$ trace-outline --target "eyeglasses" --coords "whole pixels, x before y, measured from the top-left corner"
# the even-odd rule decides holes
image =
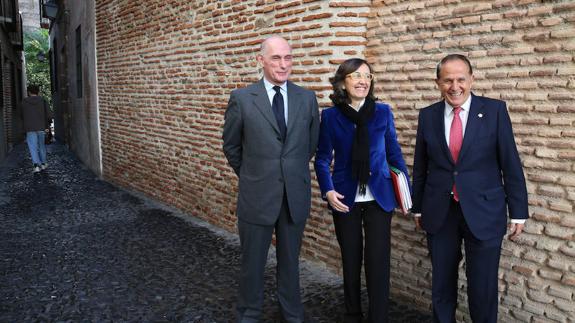
[[[369,80],[370,81],[374,79],[374,75],[370,73],[369,73],[354,72],[349,74],[345,77],[348,77],[354,80],[365,79]]]

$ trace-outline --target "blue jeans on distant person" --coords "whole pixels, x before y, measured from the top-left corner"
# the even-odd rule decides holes
[[[33,164],[38,165],[43,164],[47,162],[46,157],[45,135],[45,131],[28,131],[26,137],[28,146],[32,160]]]

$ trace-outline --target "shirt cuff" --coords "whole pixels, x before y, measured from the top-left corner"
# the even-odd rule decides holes
[[[421,217],[421,213],[412,213],[412,216],[415,217]]]

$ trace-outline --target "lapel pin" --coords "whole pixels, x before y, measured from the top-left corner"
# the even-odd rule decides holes
[[[478,115],[479,118],[482,118],[483,116],[482,112],[481,114],[480,112]]]

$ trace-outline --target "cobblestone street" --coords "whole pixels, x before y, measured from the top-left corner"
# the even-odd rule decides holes
[[[16,146],[0,168],[0,322],[234,322],[239,249],[236,236],[140,196],[127,192],[99,179],[87,169],[62,145],[54,144],[48,147],[48,170],[33,175],[25,145]],[[341,278],[311,263],[303,262],[301,276],[306,311],[316,322],[338,322],[342,314],[343,291]],[[277,322],[279,315],[274,296],[275,277],[274,265],[270,264],[266,272],[265,322]],[[394,302],[391,311],[391,322],[430,322],[430,316]]]

